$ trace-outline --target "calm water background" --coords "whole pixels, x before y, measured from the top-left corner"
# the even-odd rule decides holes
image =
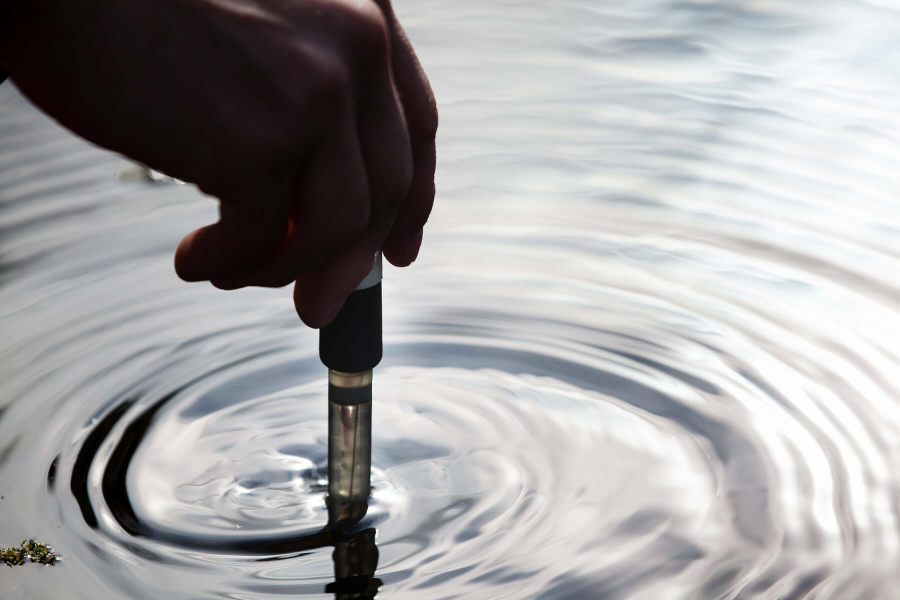
[[[598,1],[402,0],[398,7],[434,84],[441,108],[437,202],[420,260],[410,269],[386,272],[386,359],[376,374],[372,504],[367,524],[378,530],[380,599],[900,599],[900,275],[900,10],[892,1]],[[29,566],[0,573],[2,598],[320,599],[332,577],[331,550],[271,551],[324,525],[325,383],[313,333],[293,313],[289,290],[221,291],[176,280],[170,257],[180,235],[215,218],[215,205],[192,188],[135,178],[133,165],[74,138],[41,115],[5,83],[0,100],[0,544],[34,536],[55,546],[64,559],[57,567]]]

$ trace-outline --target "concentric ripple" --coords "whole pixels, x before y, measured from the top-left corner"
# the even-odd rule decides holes
[[[606,388],[639,396],[650,402],[669,402],[654,386],[634,382],[590,352],[555,359],[482,339],[480,345],[444,342],[432,335],[429,340],[390,345],[387,364],[379,369],[374,421],[373,494],[369,515],[359,527],[376,527],[380,556],[378,575],[396,594],[405,589],[410,597],[442,584],[477,597],[488,588],[500,593],[529,593],[555,587],[558,570],[546,566],[563,561],[571,574],[590,578],[597,568],[645,571],[650,563],[676,573],[715,550],[717,532],[731,526],[714,518],[719,474],[694,438],[665,419],[643,412],[602,392]],[[318,532],[325,525],[324,481],[327,442],[321,367],[283,351],[249,357],[170,391],[161,388],[121,404],[91,430],[106,435],[82,446],[74,464],[91,464],[84,491],[71,490],[105,535],[152,555],[195,550],[231,562],[253,561],[252,555],[281,559],[290,566],[265,568],[258,583],[233,582],[234,586],[255,593],[296,593],[296,584],[284,589],[278,578],[292,579],[297,555],[327,545]],[[431,367],[417,362],[467,354],[471,367]],[[328,572],[330,552],[304,556],[306,569]],[[765,519],[752,511],[743,511],[744,519]],[[533,372],[516,375],[516,364]],[[567,372],[570,382],[551,376]],[[155,379],[170,381],[164,370]]]
[[[884,2],[671,2],[396,2],[442,104],[437,202],[414,268],[386,271],[385,360],[375,373],[373,491],[368,515],[355,532],[377,564],[378,597],[423,600],[669,600],[896,600],[900,586],[900,279],[900,78],[899,13]],[[176,280],[170,254],[182,234],[215,218],[214,205],[190,186],[168,183],[64,133],[5,84],[0,90],[0,515],[0,544],[36,537],[53,545],[63,560],[54,568],[21,569],[4,576],[2,598],[230,600],[336,597],[336,539],[325,531],[326,375],[316,356],[316,334],[299,324],[285,289],[225,292]]]

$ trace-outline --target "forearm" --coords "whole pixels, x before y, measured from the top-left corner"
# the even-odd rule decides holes
[[[32,101],[53,116],[59,119],[58,111],[71,99],[72,85],[89,74],[88,64],[96,59],[99,53],[111,54],[109,43],[104,43],[103,25],[112,15],[112,5],[117,4],[110,0],[81,0],[74,2],[63,0],[0,0],[4,17],[0,32],[0,63],[9,75]],[[89,76],[84,84],[90,86]]]
[[[11,59],[10,55],[16,45],[16,39],[21,31],[25,28],[24,10],[28,7],[28,3],[18,0],[0,0],[0,83],[6,80],[8,75],[6,66]]]
[[[32,102],[64,126],[95,143],[187,180],[194,175],[183,163],[173,164],[171,147],[213,107],[213,98],[202,88],[204,77],[217,69],[216,41],[210,37],[197,9],[205,0],[75,0],[29,0],[30,10],[19,4],[8,32],[0,42],[0,61],[13,81]]]
[[[13,64],[20,63],[28,56],[24,49],[31,45],[36,37],[44,36],[45,32],[55,27],[54,23],[59,21],[60,10],[66,6],[58,0],[0,0],[0,62],[8,72]]]

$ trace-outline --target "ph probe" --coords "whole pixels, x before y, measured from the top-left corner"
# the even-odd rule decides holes
[[[337,316],[331,323],[320,330],[319,345],[320,359],[328,369],[328,490],[327,503],[330,527],[339,529],[352,525],[365,516],[370,495],[372,404],[373,370],[383,356],[382,335],[382,259],[380,253],[375,256],[373,268],[349,297]]]

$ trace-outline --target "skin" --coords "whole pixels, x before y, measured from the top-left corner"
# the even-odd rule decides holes
[[[329,323],[372,265],[372,257],[380,248],[392,264],[405,267],[415,260],[434,197],[436,104],[425,74],[387,0],[0,0],[0,62],[16,85],[36,105],[77,135],[196,186],[219,201],[220,221],[187,234],[175,252],[175,271],[185,281],[207,281],[224,290],[250,286],[280,287],[294,282],[294,301],[299,316],[311,328]]]

